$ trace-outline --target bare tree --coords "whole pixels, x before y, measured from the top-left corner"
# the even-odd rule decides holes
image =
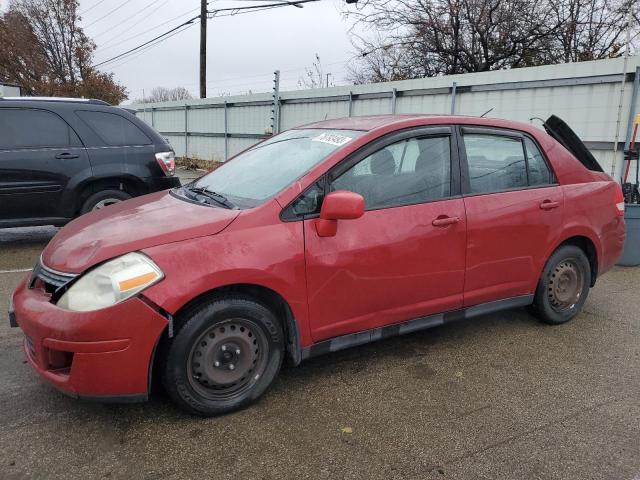
[[[147,103],[153,103],[171,101],[189,100],[193,98],[192,94],[185,87],[176,87],[171,89],[163,87],[154,87],[151,92],[150,95],[146,96],[142,99],[137,100],[138,102]]]
[[[640,2],[629,0],[549,0],[548,4],[556,22],[559,26],[550,40],[552,48],[549,54],[548,62],[570,62],[583,61],[618,56],[624,51],[626,39],[626,29],[630,11],[632,23],[631,28],[632,47],[636,46],[640,31],[638,24],[640,17]]]
[[[329,77],[325,75],[319,55],[316,52],[314,61],[311,68],[305,68],[305,72],[304,76],[300,77],[298,81],[298,86],[302,88],[322,88],[329,85]]]
[[[621,42],[627,24],[625,15],[631,7],[637,19],[640,3],[635,0],[363,0],[356,8],[346,12],[346,16],[355,20],[352,30],[352,41],[358,53],[358,58],[349,68],[349,79],[357,83],[425,77],[437,75],[484,71],[617,56],[625,45]],[[631,35],[635,42],[640,32],[636,23]],[[356,32],[367,31],[366,36]]]
[[[119,103],[126,98],[125,88],[115,82],[112,75],[101,72],[91,66],[95,45],[84,33],[79,25],[80,19],[77,13],[78,4],[77,0],[12,0],[7,11],[0,16],[0,79],[21,85],[27,94],[79,96],[99,98],[112,103]]]

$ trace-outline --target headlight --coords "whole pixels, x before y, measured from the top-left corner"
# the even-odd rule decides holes
[[[135,295],[146,288],[160,281],[164,276],[161,270],[144,254],[133,252],[109,261],[86,273],[69,288],[62,296],[57,303],[59,307],[74,311],[89,311],[107,307],[123,301]]]

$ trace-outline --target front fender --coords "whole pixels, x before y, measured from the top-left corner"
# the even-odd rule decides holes
[[[309,331],[302,228],[302,222],[279,223],[246,228],[241,225],[218,234],[145,249],[144,253],[151,257],[165,274],[165,279],[144,292],[145,297],[173,315],[193,299],[213,290],[234,285],[252,285],[267,288],[277,293],[287,302],[298,325],[303,347],[311,342]],[[242,224],[243,215],[236,220]]]

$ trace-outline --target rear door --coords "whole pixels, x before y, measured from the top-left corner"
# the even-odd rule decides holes
[[[463,201],[459,194],[459,173],[457,155],[452,154],[452,128],[425,128],[388,139],[367,149],[329,173],[329,190],[347,190],[357,192],[365,198],[366,211],[360,219],[339,221],[337,233],[334,237],[318,237],[314,219],[304,220],[305,250],[311,333],[315,341],[459,308],[462,304],[466,239],[466,225]]]
[[[563,194],[539,147],[533,139],[516,131],[496,129],[462,127],[459,131],[461,135],[462,182],[468,227],[468,234],[464,304],[468,306],[533,293],[550,245],[556,241],[563,217]]]
[[[78,109],[75,113],[87,127],[83,132],[83,138],[88,150],[95,178],[114,177],[131,177],[146,178],[152,176],[152,172],[164,176],[155,158],[155,147],[152,140],[141,129],[128,119],[114,111],[103,111],[83,109]]]
[[[74,130],[58,115],[48,110],[25,108],[1,108],[0,113],[0,221],[11,222],[30,219],[63,219],[66,208],[61,203],[62,195],[70,180],[77,176],[90,177],[91,171],[86,152]]]

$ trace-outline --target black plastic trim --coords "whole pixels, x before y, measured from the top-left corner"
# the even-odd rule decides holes
[[[406,334],[461,320],[475,317],[508,309],[526,306],[532,304],[534,297],[533,293],[485,303],[457,310],[431,315],[400,323],[389,325],[366,331],[341,336],[320,342],[302,349],[302,360],[351,347],[376,341],[382,339]]]

